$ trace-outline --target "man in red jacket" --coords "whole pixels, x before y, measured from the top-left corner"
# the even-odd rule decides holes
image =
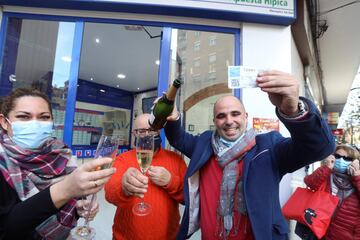
[[[158,131],[155,136],[155,151],[150,168],[145,177],[140,171],[139,165],[136,159],[136,153],[135,149],[129,151],[119,155],[115,161],[114,166],[117,170],[105,187],[105,196],[107,201],[117,206],[113,227],[113,239],[119,240],[124,239],[142,240],[143,239],[175,239],[179,226],[180,217],[179,210],[179,203],[183,202],[183,192],[184,176],[187,168],[185,162],[178,154],[161,148],[161,141]],[[149,131],[150,126],[148,125],[149,114],[138,115],[135,121],[133,133],[135,137],[139,134]],[[151,204],[151,214],[144,216],[138,216],[132,213],[132,209],[134,205],[141,201],[142,197],[146,203]]]

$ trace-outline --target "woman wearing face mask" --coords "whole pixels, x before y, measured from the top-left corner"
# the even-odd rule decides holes
[[[317,190],[325,181],[327,191],[339,197],[340,201],[338,206],[334,213],[333,217],[328,230],[324,238],[327,240],[343,240],[360,239],[360,176],[359,153],[356,149],[349,145],[338,145],[334,154],[329,156],[325,161],[325,165],[319,168],[314,172],[304,178],[306,185],[312,189]]]
[[[71,228],[75,226],[78,218],[84,214],[82,201],[76,201],[80,197],[95,193],[99,191],[116,170],[112,168],[98,171],[92,171],[97,167],[111,162],[110,158],[102,158],[87,163],[78,168],[70,166],[71,150],[61,142],[51,137],[53,129],[53,117],[51,111],[51,105],[47,97],[38,91],[27,89],[18,89],[2,99],[0,118],[1,129],[0,142],[0,240],[11,239],[66,239]],[[91,217],[94,217],[98,210],[98,204],[91,211]]]

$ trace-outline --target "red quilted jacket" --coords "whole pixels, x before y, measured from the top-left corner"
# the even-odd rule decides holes
[[[352,177],[352,181],[355,191],[349,196],[340,204],[335,212],[327,233],[324,239],[329,240],[360,240],[360,176],[355,176],[357,177]],[[322,166],[310,175],[304,178],[306,185],[312,189],[317,190],[324,181],[328,182],[327,183],[327,191],[331,192],[330,177],[332,170],[326,166]]]

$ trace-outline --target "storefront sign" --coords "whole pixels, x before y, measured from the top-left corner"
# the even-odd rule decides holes
[[[167,6],[181,6],[185,7],[202,9],[228,11],[243,13],[260,14],[264,14],[274,16],[295,17],[294,12],[294,0],[180,0],[165,0],[151,1],[142,0],[130,1],[132,0],[126,2],[150,4],[156,5],[161,4]],[[226,12],[223,13],[226,14]]]
[[[270,24],[289,25],[295,21],[296,16],[295,12],[296,0],[151,0],[95,0],[74,0],[62,1],[61,6],[58,1],[40,0],[25,1],[21,0],[5,0],[5,5],[11,5],[33,7],[55,8],[83,10],[91,10],[98,11],[142,13],[146,14],[174,16],[194,17],[212,19],[217,19],[237,21]]]

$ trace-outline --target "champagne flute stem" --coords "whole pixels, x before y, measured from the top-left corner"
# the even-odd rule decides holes
[[[85,221],[84,226],[89,227],[89,221],[90,215],[95,199],[96,194],[92,194],[91,197],[91,199],[85,215]]]
[[[140,204],[142,209],[146,208],[145,207],[145,205],[144,196],[141,200],[141,203]],[[147,170],[145,169],[141,169],[142,174],[145,176],[146,176],[146,174]]]

